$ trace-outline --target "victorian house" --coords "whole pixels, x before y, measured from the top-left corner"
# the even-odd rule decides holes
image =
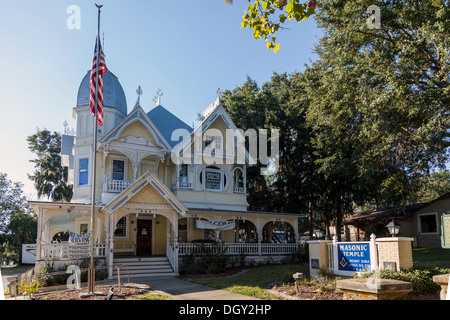
[[[97,128],[96,175],[93,175],[93,118],[89,106],[89,71],[81,81],[72,115],[76,123],[75,135],[62,135],[62,162],[68,169],[70,183],[74,185],[71,203],[39,201],[29,201],[38,216],[38,226],[36,268],[49,261],[57,263],[75,263],[89,256],[88,244],[91,227],[92,188],[95,184],[95,207],[93,233],[95,258],[108,269],[110,278],[114,277],[118,266],[127,266],[130,276],[177,274],[182,268],[182,257],[193,252],[198,253],[217,243],[223,243],[228,255],[244,255],[249,259],[279,258],[296,252],[299,241],[298,225],[301,214],[273,213],[249,209],[246,197],[246,169],[251,163],[249,154],[243,145],[235,142],[244,140],[232,120],[219,102],[219,98],[201,113],[192,127],[181,120],[161,105],[160,93],[151,109],[141,106],[139,89],[137,102],[132,108],[128,108],[124,92],[116,76],[108,70],[103,76],[104,98],[104,125]]]

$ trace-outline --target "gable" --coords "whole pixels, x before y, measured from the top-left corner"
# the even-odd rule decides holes
[[[149,171],[143,175],[116,197],[110,201],[107,205],[102,208],[101,210],[110,214],[118,210],[127,203],[143,203],[155,205],[160,204],[168,205],[176,211],[179,215],[185,216],[188,210],[162,182],[150,171]]]
[[[141,121],[135,121],[130,124],[127,125],[120,133],[118,138],[121,139],[129,136],[133,136],[139,138],[141,137],[144,138],[153,144],[156,145],[157,143],[154,138],[149,131],[143,124]]]
[[[226,139],[226,133],[228,129],[231,129],[234,137],[236,137],[239,143],[235,144],[236,152],[240,155],[240,159],[245,159],[246,163],[251,165],[256,163],[249,153],[245,148],[245,138],[238,129],[222,105],[218,105],[202,121],[195,126],[193,131],[190,136],[191,139],[186,139],[181,143],[178,142],[174,147],[175,154],[179,154],[182,158],[183,151],[190,149],[194,143],[194,140],[203,135],[210,129],[210,134],[219,131],[222,133],[222,138],[226,143],[226,147],[230,150],[233,144]],[[244,144],[239,142],[244,141]]]
[[[123,120],[100,140],[100,143],[108,143],[114,140],[130,136],[140,137],[144,138],[150,142],[167,150],[171,150],[171,146],[167,142],[164,137],[159,131],[155,125],[147,116],[141,107],[137,107]]]
[[[143,203],[162,204],[166,204],[167,202],[157,191],[148,184],[146,186],[141,189],[138,193],[131,197],[128,201],[130,203]]]

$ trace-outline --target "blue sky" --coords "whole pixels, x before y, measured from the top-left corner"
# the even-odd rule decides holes
[[[136,89],[140,84],[143,91],[141,104],[146,112],[154,107],[153,98],[160,87],[163,92],[161,104],[191,126],[197,114],[215,100],[218,88],[231,90],[245,82],[248,75],[261,85],[269,80],[273,73],[303,71],[305,64],[316,58],[312,51],[322,33],[316,26],[314,18],[301,23],[291,22],[286,25],[289,29],[279,33],[280,50],[276,54],[266,49],[264,40],[255,40],[250,29],[240,29],[242,15],[248,4],[247,0],[234,0],[234,5],[226,5],[224,0],[135,0],[127,1],[119,0],[98,1],[33,0],[11,1],[0,0],[0,38],[1,42],[0,61],[0,147],[3,152],[0,158],[0,172],[7,173],[10,180],[24,182],[24,192],[33,199],[35,193],[27,175],[33,173],[33,164],[28,161],[35,157],[28,149],[26,137],[35,133],[37,128],[62,132],[64,120],[73,128],[72,109],[75,105],[79,85],[86,72],[91,66],[97,28],[97,10],[93,2],[103,4],[101,19],[101,33],[106,35],[104,48],[107,68],[117,76],[125,92],[130,112],[137,98]],[[71,4],[80,7],[80,29],[67,28],[67,20],[72,16],[66,11]]]

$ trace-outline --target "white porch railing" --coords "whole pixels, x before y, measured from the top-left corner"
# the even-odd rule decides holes
[[[193,184],[192,183],[178,182],[178,187],[176,183],[171,185],[171,190],[184,189],[191,189],[193,188]]]
[[[203,150],[203,155],[207,155],[211,154],[211,155],[216,157],[221,156],[230,157],[234,157],[235,153],[234,154],[234,150],[230,150],[217,148],[208,147],[204,147]]]
[[[178,268],[177,270],[178,265],[176,262],[177,259],[176,252],[174,249],[170,244],[171,243],[167,243],[166,251],[166,255],[175,273],[178,273]]]
[[[128,187],[133,183],[133,181],[123,180],[111,180],[107,179],[106,182],[106,184],[107,192],[118,193],[122,192],[124,190]]]
[[[201,244],[197,243],[180,243],[178,246],[178,254],[183,255],[196,254],[200,255],[217,253],[222,249],[224,254],[231,255],[266,255],[291,254],[297,252],[299,244],[293,243],[223,243],[219,244],[205,243]]]
[[[236,193],[242,194],[245,193],[245,188],[243,187],[233,187],[233,192]]]
[[[69,260],[80,259],[86,258],[90,256],[89,248],[89,243],[54,243],[50,244],[41,244],[41,251],[40,260],[58,260],[65,259]],[[106,244],[94,244],[94,257],[100,258],[106,256]]]

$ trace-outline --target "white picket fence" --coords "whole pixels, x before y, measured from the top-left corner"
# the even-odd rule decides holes
[[[218,244],[208,243],[179,243],[177,247],[178,251],[178,255],[185,255],[194,254],[199,255],[221,253],[228,255],[277,255],[292,254],[297,252],[299,245],[295,243],[222,243]]]
[[[80,259],[86,258],[90,256],[89,249],[90,251],[89,243],[53,243],[49,244],[41,244],[41,253],[40,258],[44,260],[60,260],[65,259],[69,260]],[[94,257],[99,258],[106,257],[106,244],[94,244]]]

